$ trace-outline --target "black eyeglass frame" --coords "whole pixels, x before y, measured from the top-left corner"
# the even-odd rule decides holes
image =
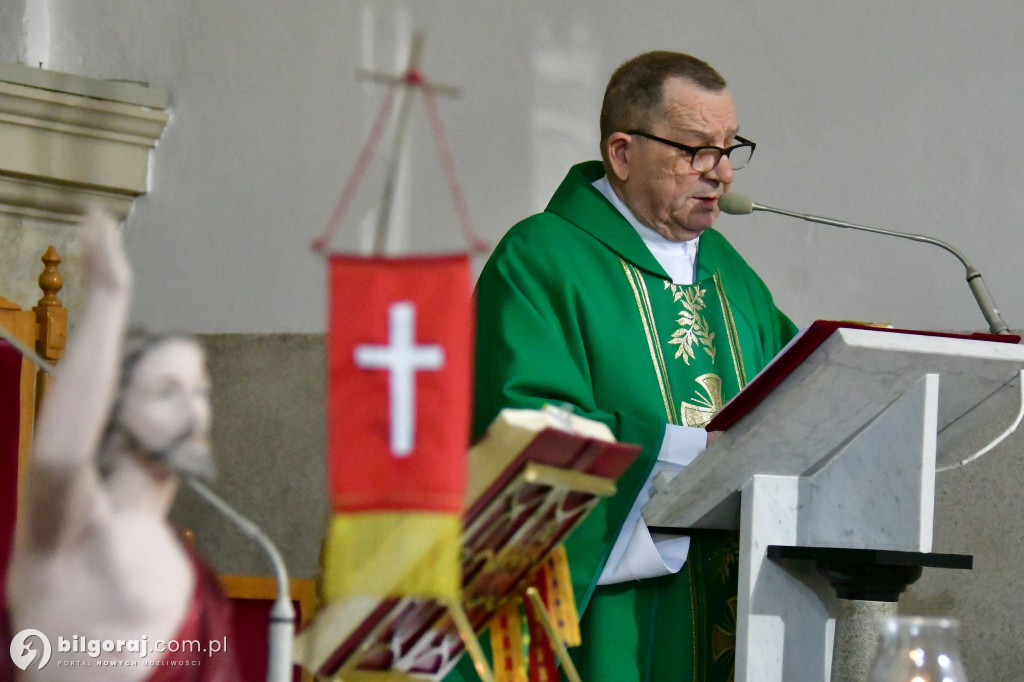
[[[735,135],[735,139],[741,143],[725,148],[711,145],[699,146],[690,146],[638,130],[626,131],[626,134],[635,135],[659,142],[690,154],[690,161],[691,165],[699,152],[706,149],[713,150],[719,155],[716,162],[705,172],[709,172],[718,166],[721,161],[722,155],[729,159],[731,152],[739,148],[750,147],[750,160],[756,148],[756,143],[739,135]],[[739,168],[733,168],[738,171],[747,165],[745,164]]]

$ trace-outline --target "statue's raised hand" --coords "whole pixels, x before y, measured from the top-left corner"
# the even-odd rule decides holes
[[[132,274],[124,249],[121,231],[115,218],[101,206],[94,205],[89,208],[80,224],[84,274],[91,287],[99,287],[115,290],[125,289],[131,284]]]

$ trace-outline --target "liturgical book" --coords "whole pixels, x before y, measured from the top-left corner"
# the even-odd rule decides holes
[[[616,443],[608,426],[553,408],[542,410],[503,410],[480,441],[469,451],[469,477],[463,515],[462,606],[475,633],[484,630],[499,608],[526,588],[536,568],[601,499],[615,493],[614,482],[641,452],[638,446]],[[462,639],[445,603],[411,596],[364,595],[328,603],[296,639],[296,661],[319,675],[358,679],[382,678],[440,680],[451,670],[465,651]],[[349,551],[374,551],[370,546]]]

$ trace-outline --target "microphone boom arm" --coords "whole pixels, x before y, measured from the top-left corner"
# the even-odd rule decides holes
[[[292,679],[295,611],[292,604],[287,567],[278,549],[261,528],[234,509],[227,502],[194,476],[190,476],[186,480],[190,487],[209,504],[220,512],[244,534],[261,546],[268,556],[273,566],[277,584],[277,597],[271,609],[268,633],[267,682],[286,682]]]
[[[980,273],[958,250],[946,242],[919,234],[905,233],[849,223],[824,217],[787,211],[751,202],[751,209],[779,214],[829,226],[852,229],[898,237],[934,245],[948,251],[962,263],[966,271],[966,280],[993,334],[1010,334],[1009,327],[1002,318]]]

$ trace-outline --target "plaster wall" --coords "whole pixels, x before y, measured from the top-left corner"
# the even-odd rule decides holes
[[[0,5],[0,61],[7,62],[17,61],[19,55],[19,48],[22,43],[22,22],[24,15],[25,0],[8,0]]]
[[[211,373],[214,422],[211,436],[218,470],[213,487],[241,513],[261,527],[282,552],[291,577],[318,577],[321,539],[324,535],[329,508],[324,471],[324,360],[322,335],[255,335],[203,335]],[[264,552],[190,490],[183,490],[176,499],[171,518],[178,524],[193,531],[197,548],[221,574],[270,575],[274,570]]]
[[[982,272],[1011,325],[1024,319],[1017,225],[1024,200],[1015,183],[1024,168],[1024,139],[1016,132],[1024,95],[1013,79],[1024,58],[1016,32],[1024,16],[1024,4],[1003,1],[988,4],[984,12],[954,0],[895,4],[878,0],[812,5],[794,0],[752,4],[731,0],[691,9],[665,0],[626,4],[603,0],[540,2],[311,0],[300,7],[268,0],[225,0],[215,3],[49,0],[49,68],[95,77],[139,80],[171,93],[173,118],[153,158],[152,188],[127,222],[132,260],[147,277],[140,282],[137,321],[214,333],[323,331],[323,264],[307,247],[327,221],[385,94],[385,87],[356,79],[357,69],[401,70],[413,28],[426,30],[423,68],[432,78],[462,87],[462,97],[439,103],[475,226],[492,244],[513,222],[542,207],[570,162],[598,157],[596,119],[604,83],[616,65],[639,51],[655,48],[681,49],[705,57],[727,77],[738,103],[743,133],[759,143],[754,162],[733,186],[764,203],[947,239],[961,248]],[[762,215],[723,218],[719,225],[762,274],[786,311],[800,324],[827,317],[889,321],[901,326],[958,329],[985,328],[954,259],[936,248]],[[394,250],[443,251],[463,246],[424,111],[417,102],[398,193]],[[359,250],[380,200],[383,158],[377,158],[334,247]],[[379,154],[390,153],[387,136]]]

